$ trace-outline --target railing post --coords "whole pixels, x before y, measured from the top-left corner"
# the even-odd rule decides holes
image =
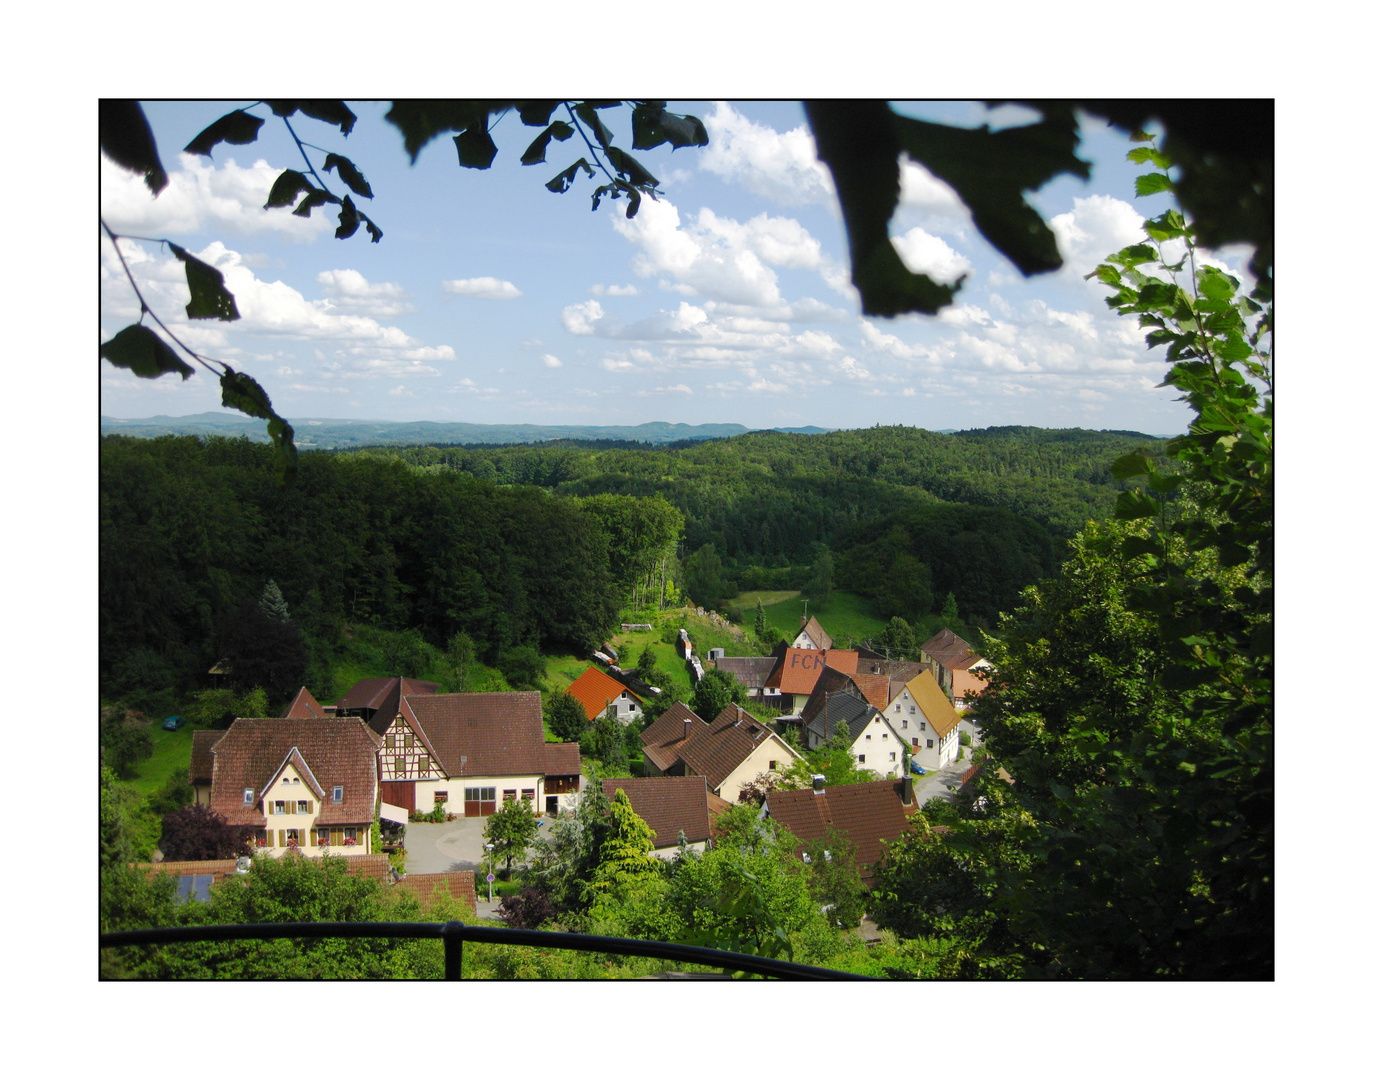
[[[460,981],[462,977],[463,941],[464,923],[455,920],[445,923],[442,933],[444,948],[444,979],[450,981]]]

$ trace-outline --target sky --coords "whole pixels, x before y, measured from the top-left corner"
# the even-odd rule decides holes
[[[795,101],[671,101],[670,110],[700,117],[711,136],[708,147],[633,152],[660,181],[661,196],[629,220],[620,201],[591,209],[592,182],[582,175],[565,195],[542,185],[583,153],[574,141],[550,144],[547,165],[521,166],[518,159],[536,133],[511,112],[492,129],[499,151],[489,171],[462,169],[449,136],[430,142],[412,167],[382,102],[349,102],[359,119],[352,134],[298,115],[292,122],[318,169],[327,151],[347,156],[366,176],[376,197],[357,202],[385,233],[380,242],[334,239],[335,213],[262,209],[272,182],[285,167],[304,171],[300,151],[265,105],[251,111],[267,120],[253,145],[218,145],[212,158],[178,153],[203,127],[248,101],[157,102],[145,105],[171,184],[154,200],[141,179],[101,159],[101,217],[121,236],[120,249],[149,304],[192,348],[256,377],[286,418],[541,424],[736,423],[751,427],[863,428],[885,423],[954,430],[1008,424],[1180,433],[1189,417],[1173,391],[1157,387],[1166,369],[1161,350],[1147,351],[1137,326],[1105,307],[1106,288],[1083,277],[1107,255],[1142,238],[1141,222],[1170,206],[1167,194],[1135,199],[1126,135],[1085,117],[1079,156],[1093,165],[1091,180],[1062,176],[1029,197],[1059,239],[1063,269],[1027,279],[983,240],[951,189],[911,161],[901,165],[901,200],[889,232],[907,265],[944,282],[968,275],[954,306],[936,317],[864,318],[849,280],[846,241],[832,184]],[[221,410],[217,382],[210,377],[143,379],[101,363],[101,413],[123,419]],[[185,272],[160,239],[172,240],[222,271],[243,318],[233,323],[184,319]],[[103,341],[138,318],[138,304],[108,240],[101,236],[100,334]],[[905,114],[939,122],[1004,127],[1035,120],[1031,110],[964,102],[899,104]],[[622,147],[631,147],[629,108],[600,113]],[[1235,249],[1211,258],[1242,277],[1248,254]],[[324,174],[331,189],[347,193],[334,174]]]

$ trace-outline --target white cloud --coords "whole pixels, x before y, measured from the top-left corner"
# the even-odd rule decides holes
[[[142,178],[114,164],[102,155],[100,179],[100,214],[115,232],[148,235],[181,235],[204,232],[246,235],[270,233],[287,240],[310,241],[333,232],[335,225],[324,210],[316,210],[309,218],[295,216],[288,208],[263,209],[271,188],[283,169],[259,159],[250,167],[240,167],[232,157],[216,164],[194,155],[180,155],[180,169],[170,172],[168,186],[154,199]]]
[[[1092,195],[1085,198],[1075,198],[1072,211],[1054,216],[1048,223],[1055,236],[1066,267],[1059,273],[1079,281],[1111,254],[1129,245],[1143,241],[1143,218],[1130,204],[1110,196]]]
[[[551,354],[545,353],[540,358],[546,368],[553,369],[560,368],[564,365],[559,358]]]
[[[639,291],[634,284],[620,285],[605,285],[597,283],[591,286],[589,290],[594,296],[621,297],[638,295]]]
[[[807,127],[800,125],[784,133],[751,121],[723,102],[717,102],[704,122],[710,133],[710,144],[700,151],[698,160],[701,168],[782,205],[798,205],[831,201],[833,197],[833,183],[828,171],[817,159],[813,139]]]
[[[415,306],[404,300],[405,292],[397,283],[370,283],[359,271],[351,269],[321,271],[316,278],[332,306],[362,313],[382,318],[415,311]]]
[[[914,272],[924,274],[938,282],[949,284],[972,271],[972,264],[968,258],[952,248],[942,239],[929,233],[917,226],[903,234],[892,238],[892,243],[908,268]]]
[[[442,282],[443,290],[451,294],[493,300],[506,300],[518,298],[524,294],[513,283],[492,277],[475,277],[477,278],[446,280]]]

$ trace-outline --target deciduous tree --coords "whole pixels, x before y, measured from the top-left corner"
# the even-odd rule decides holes
[[[531,804],[527,799],[509,799],[488,819],[483,831],[484,838],[494,845],[493,857],[505,859],[507,875],[511,869],[514,860],[523,856],[540,828]]]

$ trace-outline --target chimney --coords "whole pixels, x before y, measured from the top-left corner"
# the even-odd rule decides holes
[[[691,735],[691,724],[692,722],[690,717],[683,717],[683,735],[682,737],[684,741]]]
[[[913,782],[911,776],[907,775],[900,781],[900,795],[903,805],[907,807],[911,806],[913,801]]]
[[[812,774],[813,793],[817,795],[823,795],[825,792],[825,776],[822,774]]]

